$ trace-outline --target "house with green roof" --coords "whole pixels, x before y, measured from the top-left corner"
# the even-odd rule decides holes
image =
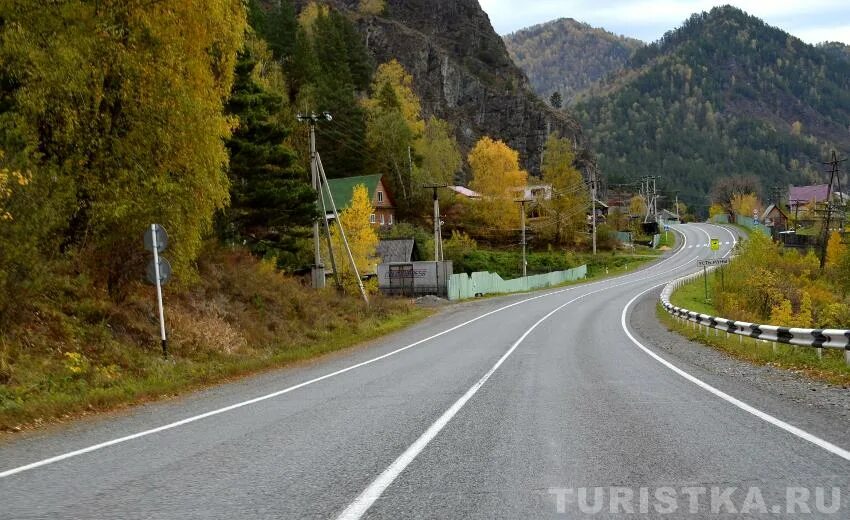
[[[368,191],[373,208],[373,212],[369,219],[375,227],[390,227],[394,225],[395,219],[395,207],[393,197],[382,175],[366,175],[360,176],[332,179],[328,179],[328,187],[338,212],[341,212],[351,204],[355,187],[359,185],[364,185]],[[322,194],[328,220],[334,219],[331,204],[324,189]]]

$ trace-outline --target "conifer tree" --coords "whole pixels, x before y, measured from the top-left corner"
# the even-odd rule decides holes
[[[227,106],[229,112],[239,118],[239,126],[227,143],[230,153],[231,205],[226,214],[225,237],[250,246],[256,254],[277,256],[280,267],[297,267],[298,239],[305,236],[305,227],[316,218],[315,193],[308,183],[307,174],[297,165],[295,152],[283,143],[289,132],[282,119],[286,105],[282,95],[263,82],[267,75],[280,74],[274,67],[260,67],[261,62],[271,56],[262,41],[251,39],[240,54],[235,70],[235,80],[232,94]]]

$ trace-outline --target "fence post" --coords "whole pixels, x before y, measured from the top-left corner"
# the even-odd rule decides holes
[[[823,348],[817,348],[816,350],[818,359],[822,359],[823,357]]]

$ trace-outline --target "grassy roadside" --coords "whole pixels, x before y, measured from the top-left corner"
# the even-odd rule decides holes
[[[704,314],[713,315],[717,315],[716,309],[711,304],[710,300],[706,301],[705,282],[702,276],[695,280],[679,288],[671,294],[670,302],[675,306]],[[713,280],[717,276],[717,272],[709,273],[709,291]]]
[[[241,252],[210,250],[200,268],[200,282],[183,288],[169,286],[166,290],[166,320],[170,334],[170,359],[163,360],[155,337],[157,329],[152,288],[139,284],[121,304],[113,303],[88,282],[72,275],[56,280],[47,298],[32,303],[30,318],[0,332],[0,432],[36,428],[42,424],[164,398],[261,371],[278,368],[344,349],[401,329],[431,315],[431,311],[416,308],[410,301],[375,296],[368,308],[357,297],[342,296],[330,290],[315,292],[296,280],[278,275],[274,268]]]
[[[681,323],[670,315],[659,302],[657,309],[657,315],[660,322],[670,330],[679,334],[692,341],[698,342],[726,353],[738,359],[759,365],[768,365],[792,371],[820,381],[843,386],[850,386],[850,367],[845,363],[843,352],[835,349],[823,349],[823,358],[818,358],[816,349],[807,347],[796,347],[777,343],[774,349],[772,342],[763,342],[735,335],[727,336],[725,332],[712,330],[707,334],[687,323]],[[703,279],[699,278],[675,291],[671,297],[671,304],[693,311],[716,316],[717,312],[710,304],[705,302]]]

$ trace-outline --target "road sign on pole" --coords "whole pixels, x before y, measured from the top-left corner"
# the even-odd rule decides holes
[[[163,357],[167,358],[168,354],[167,349],[167,339],[164,318],[164,312],[162,292],[162,285],[171,276],[171,269],[170,265],[166,259],[159,256],[159,253],[165,250],[167,246],[167,234],[162,226],[156,224],[152,224],[145,234],[144,240],[146,249],[153,252],[153,264],[148,266],[148,279],[152,281],[156,287],[158,311],[159,315],[161,341]]]
[[[170,263],[166,258],[159,256],[158,261],[159,264],[157,272],[157,266],[155,265],[153,260],[147,264],[147,279],[152,285],[156,285],[158,280],[161,285],[165,285],[170,278],[172,273],[172,269]]]
[[[161,253],[168,247],[168,236],[164,228],[157,224],[153,224],[144,234],[144,246],[147,251],[153,252],[156,246],[157,253]]]
[[[731,259],[727,258],[718,258],[716,259],[712,259],[698,260],[698,265],[702,267],[716,266],[720,266],[727,265],[731,263]]]

